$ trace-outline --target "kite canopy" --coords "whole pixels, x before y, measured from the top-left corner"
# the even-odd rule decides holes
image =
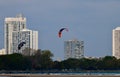
[[[25,42],[21,42],[18,46],[18,50],[20,50],[23,45],[27,43]]]
[[[68,31],[68,29],[66,28],[61,28],[58,33],[59,38],[61,38],[62,34],[63,29],[64,30]]]

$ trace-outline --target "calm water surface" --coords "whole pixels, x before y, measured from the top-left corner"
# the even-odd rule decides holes
[[[42,73],[38,71],[36,72],[12,72],[8,73],[9,72],[5,73],[5,74],[9,73],[7,74],[43,74],[56,75],[95,75],[99,76],[106,75],[116,76],[120,76],[120,71],[116,71],[112,72],[113,71],[105,72],[106,71],[102,72],[104,71],[100,72],[96,71],[98,72],[93,71],[95,72],[91,71],[93,72],[89,71],[85,72],[56,72],[58,73],[52,72],[47,72],[49,73],[43,72]],[[0,76],[1,77],[9,77],[7,76]]]

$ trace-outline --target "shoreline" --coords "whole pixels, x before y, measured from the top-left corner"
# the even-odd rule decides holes
[[[47,74],[0,74],[0,76],[1,76],[5,77],[3,76],[12,77],[14,76],[15,77],[120,77],[120,75],[69,75],[55,74],[49,74],[51,75]]]

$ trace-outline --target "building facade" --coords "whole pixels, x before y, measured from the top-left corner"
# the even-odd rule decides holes
[[[1,49],[0,51],[0,55],[5,55],[6,54],[5,49]]]
[[[26,28],[26,18],[21,15],[17,15],[16,17],[9,17],[5,18],[5,23],[4,27],[5,31],[4,29],[5,33],[4,31],[5,43],[4,42],[6,53],[7,54],[11,54],[12,52],[11,53],[12,49],[12,44],[13,40],[12,39],[12,35],[13,31],[19,31]]]
[[[13,37],[12,41],[13,39],[12,47],[13,45],[12,49],[12,53],[23,53],[27,55],[32,55],[34,52],[34,50],[38,50],[38,31],[34,31],[27,29],[23,29],[23,30],[16,32],[18,31],[14,31],[13,33]],[[24,42],[26,43],[22,46],[20,47],[22,48],[18,49],[18,45],[23,42]],[[26,50],[24,49],[30,49],[26,51],[28,51],[28,53],[26,52],[27,53],[23,52]]]
[[[84,41],[72,40],[67,40],[69,41],[65,41],[64,44],[64,45],[65,59],[72,58],[74,58],[79,59],[84,57]]]
[[[120,57],[120,27],[116,27],[118,28],[113,29],[112,34],[112,55],[119,59]]]
[[[33,55],[32,54],[34,50],[38,50],[38,31],[36,31],[30,30],[26,28],[26,18],[24,17],[20,14],[20,15],[15,16],[17,17],[9,17],[5,18],[5,23],[4,27],[5,31],[4,29],[5,33],[4,31],[5,43],[4,41],[5,48],[5,52],[6,54],[19,53],[23,53],[23,50],[24,52],[26,48],[27,50],[25,51],[29,51],[29,55]],[[20,49],[19,46],[21,42],[22,42],[26,43],[23,45],[22,44]]]

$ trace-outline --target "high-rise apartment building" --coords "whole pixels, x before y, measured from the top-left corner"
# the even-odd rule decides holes
[[[12,49],[12,53],[23,53],[26,48],[29,49],[30,49],[29,52],[30,53],[26,55],[32,55],[34,52],[34,50],[38,50],[38,31],[33,31],[28,29],[24,29],[20,31],[15,31],[14,30],[13,35],[12,39],[13,37],[12,41],[13,39],[12,47],[13,45]],[[24,42],[26,43],[19,49],[18,50],[18,45],[23,42]]]
[[[73,40],[67,40],[69,41],[65,41],[64,44],[64,45],[65,59],[72,58],[74,58],[79,59],[84,57],[84,42],[83,41]]]
[[[32,51],[29,50],[39,50],[38,49],[38,31],[28,30],[26,27],[26,18],[21,15],[17,15],[16,17],[9,17],[5,18],[5,24],[4,28],[5,30],[4,34],[5,38],[5,44],[4,42],[6,54],[19,53],[23,53],[23,50],[28,49],[30,49],[27,51],[29,51],[29,55],[32,55]],[[25,43],[24,46],[23,45],[20,49],[18,48],[20,43],[23,42]]]
[[[13,31],[19,31],[26,28],[26,18],[21,15],[17,15],[16,17],[9,17],[5,18],[5,23],[4,30],[5,28],[4,32],[5,30],[4,34],[5,40],[4,46],[5,45],[6,54],[11,54],[12,52],[11,53],[12,49],[12,44],[13,40],[12,39],[12,35]]]
[[[120,57],[120,27],[116,27],[118,28],[113,29],[112,36],[112,55],[119,59]]]

